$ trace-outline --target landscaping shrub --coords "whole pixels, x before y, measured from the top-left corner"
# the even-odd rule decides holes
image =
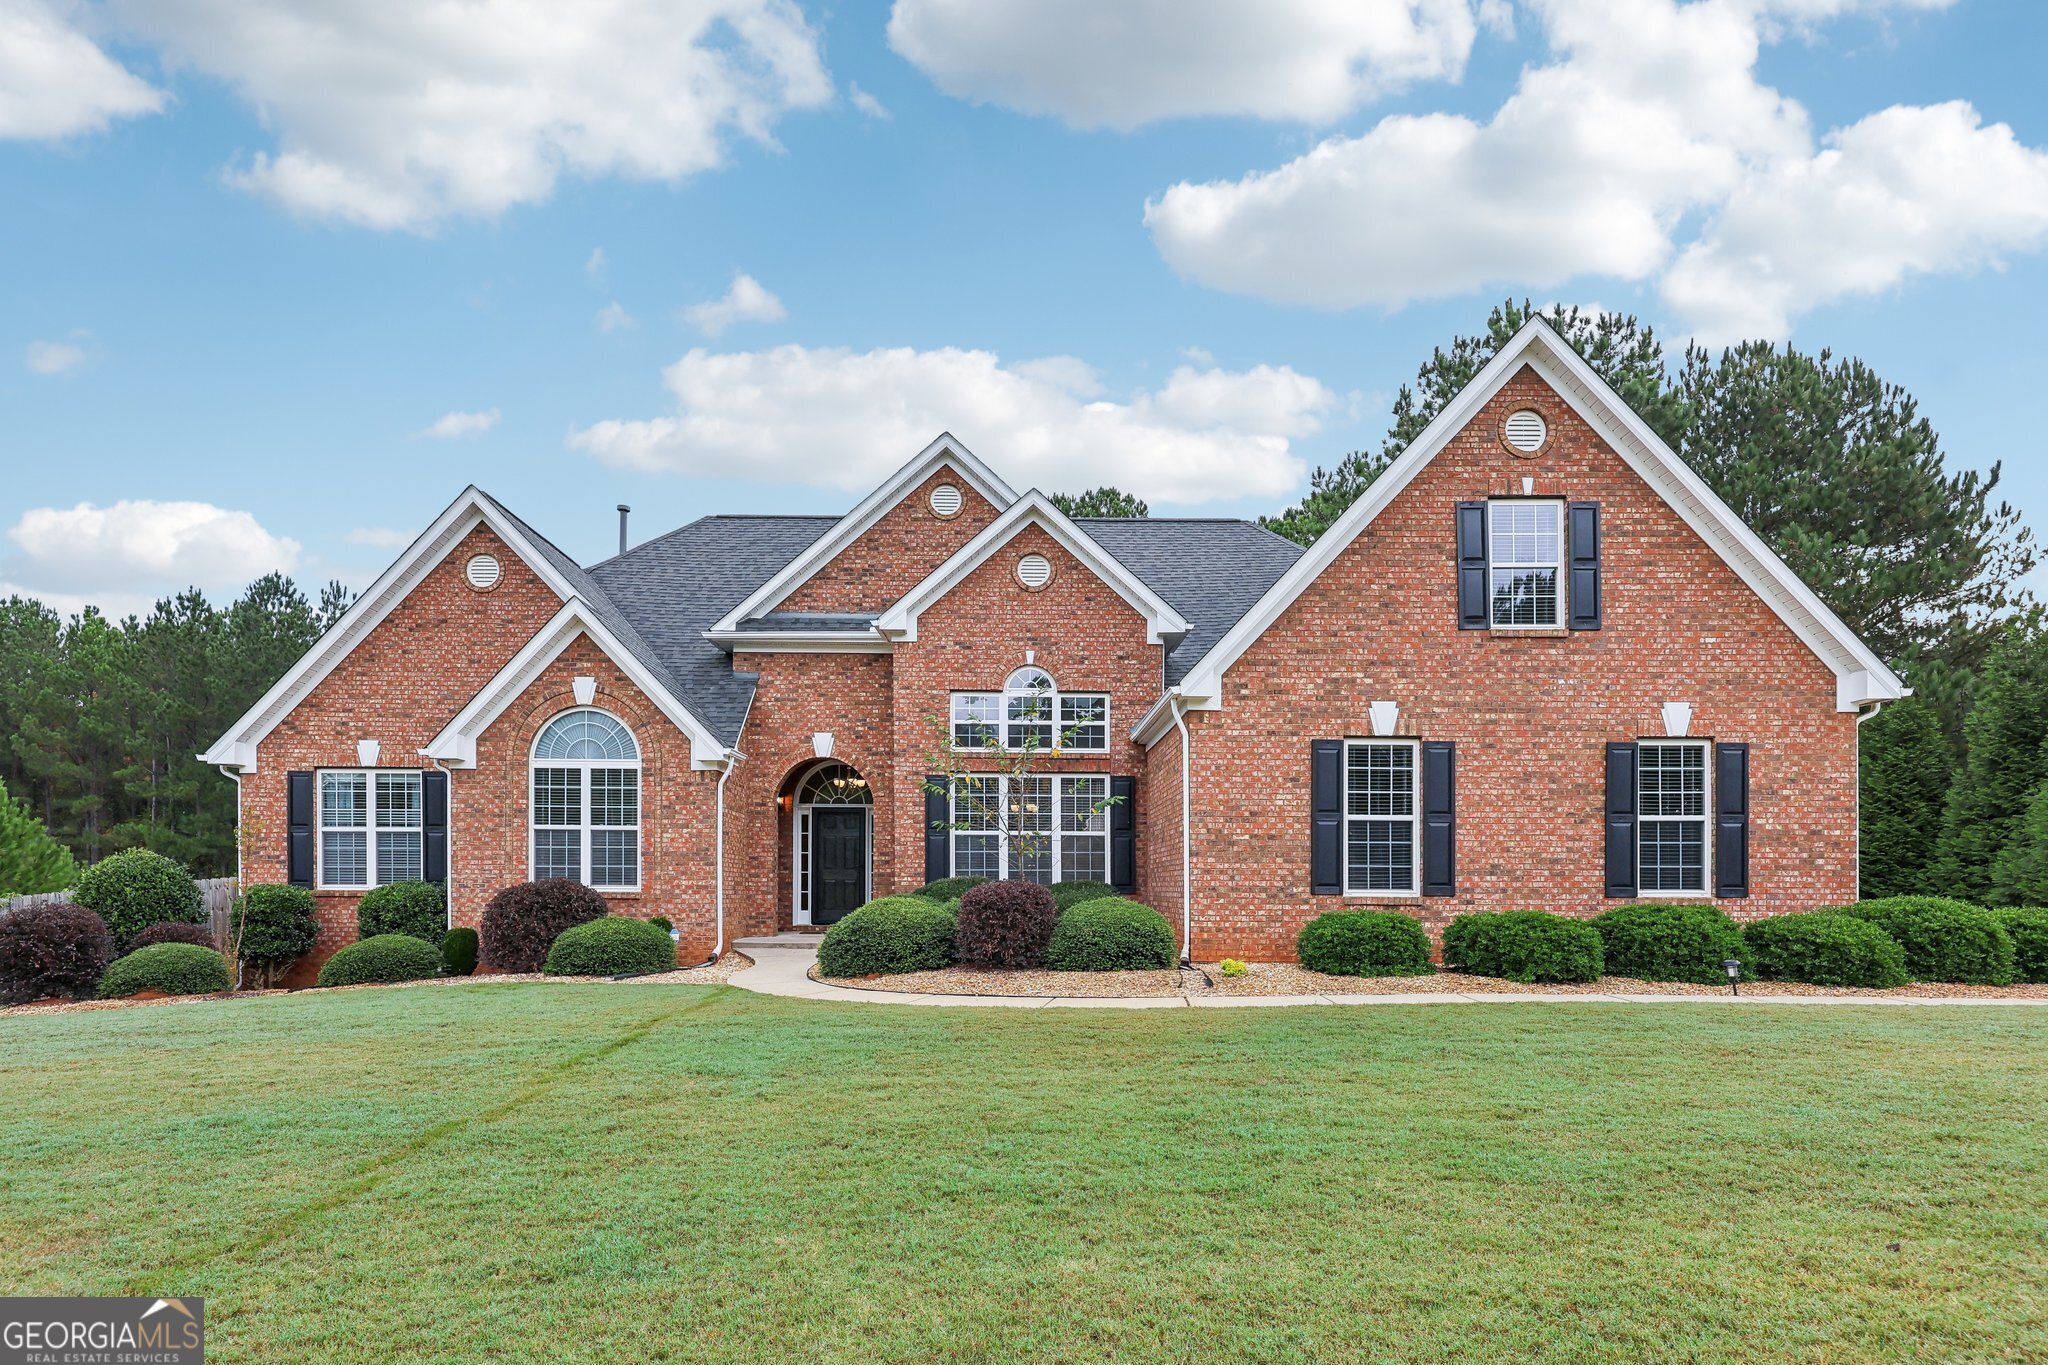
[[[669,971],[676,967],[675,945],[666,932],[645,921],[633,917],[611,916],[579,924],[563,931],[555,940],[548,953],[544,968],[548,975],[585,976],[608,976]]]
[[[932,901],[917,895],[899,895],[872,900],[830,926],[819,947],[818,962],[820,973],[828,977],[855,977],[932,970],[946,967],[951,962],[955,932],[954,915]]]
[[[649,918],[646,922],[661,930],[665,934],[671,933],[674,928],[673,922],[666,917],[657,915]]]
[[[1991,911],[2015,945],[2015,981],[2031,983],[2048,983],[2048,909],[2033,907],[2000,909]]]
[[[1320,915],[1304,926],[1297,936],[1297,954],[1304,968],[1329,974],[1370,977],[1431,974],[1429,935],[1417,919],[1399,912],[1337,911]]]
[[[91,994],[114,957],[116,943],[100,915],[78,905],[58,903],[28,907],[0,917],[0,1005],[13,1005],[54,996],[81,997]]]
[[[99,914],[121,947],[146,927],[163,922],[205,923],[198,885],[182,866],[165,856],[146,849],[131,849],[105,858],[82,873],[72,896],[73,902]]]
[[[1904,951],[1906,972],[1912,980],[2002,985],[2013,981],[2015,948],[2007,931],[1989,911],[1967,902],[1935,897],[1903,896],[1861,902],[1841,908],[1839,912],[1874,924],[1896,941]]]
[[[440,955],[437,949],[410,935],[386,934],[359,941],[341,949],[326,961],[319,972],[317,984],[322,987],[401,982],[430,978],[439,974]]]
[[[575,925],[606,916],[608,908],[601,895],[580,883],[562,878],[512,884],[494,895],[482,915],[480,941],[484,961],[496,969],[511,972],[537,972],[543,969],[548,952],[558,934]]]
[[[955,956],[964,963],[997,968],[1026,968],[1041,965],[1058,917],[1056,905],[1047,887],[1026,881],[1008,880],[983,883],[969,889],[961,896],[955,935]]]
[[[919,888],[914,894],[942,903],[958,900],[965,892],[975,886],[985,883],[988,879],[980,877],[963,876],[942,879],[930,882]]]
[[[477,965],[479,949],[479,936],[476,930],[468,927],[458,927],[448,931],[442,941],[441,950],[443,969],[449,976],[467,976],[473,974]]]
[[[1219,970],[1221,975],[1228,978],[1240,977],[1246,975],[1248,970],[1247,964],[1240,960],[1229,958],[1224,958],[1219,963]]]
[[[1598,980],[1605,968],[1601,933],[1586,921],[1540,911],[1510,911],[1461,915],[1455,918],[1444,932],[1444,958],[1450,969],[1526,983],[1587,982]]]
[[[439,945],[447,930],[446,902],[442,887],[434,883],[419,881],[401,881],[374,887],[363,894],[358,904],[358,931],[361,938],[397,933],[408,934],[432,945]]]
[[[221,954],[209,948],[179,943],[163,943],[136,950],[116,960],[101,978],[96,995],[101,999],[128,998],[148,989],[170,995],[208,994],[228,991],[232,986],[228,968]]]
[[[1837,913],[1815,912],[1779,916],[1751,923],[1744,928],[1746,973],[1760,979],[1867,988],[1890,988],[1907,983],[1904,949],[1883,930],[1865,919]]]
[[[1059,912],[1044,958],[1045,966],[1057,971],[1159,970],[1173,967],[1177,959],[1176,941],[1169,921],[1157,910],[1119,897],[1107,896],[1081,902]]]
[[[1055,884],[1050,889],[1057,911],[1064,912],[1074,906],[1091,901],[1122,898],[1122,894],[1115,888],[1100,881],[1074,881]]]
[[[282,884],[260,884],[249,887],[238,897],[232,911],[232,923],[239,933],[236,949],[249,978],[245,984],[260,988],[268,985],[300,957],[313,949],[316,935],[315,904],[310,889]]]
[[[1620,906],[1594,917],[1590,922],[1602,938],[1605,973],[1644,981],[1718,984],[1727,981],[1725,959],[1742,957],[1745,945],[1739,926],[1721,910],[1709,905],[1667,905],[1637,904]]]
[[[181,943],[210,948],[217,948],[210,927],[181,922],[162,922],[145,928],[130,942],[130,951],[166,942]]]

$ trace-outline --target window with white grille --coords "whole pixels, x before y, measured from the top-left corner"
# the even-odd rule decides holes
[[[1545,501],[1493,500],[1488,505],[1489,576],[1491,587],[1491,624],[1496,627],[1554,627],[1560,624],[1560,584],[1563,541],[1563,504]]]
[[[1345,785],[1345,889],[1348,894],[1416,894],[1419,797],[1417,751],[1415,741],[1352,740],[1346,744]]]
[[[625,725],[608,713],[586,708],[565,713],[549,723],[535,742],[531,775],[531,868],[535,880],[563,878],[605,890],[637,890],[641,879],[641,763],[636,741]]]
[[[1082,880],[1107,881],[1108,866],[1108,776],[973,775],[955,779],[951,787],[952,875],[1033,881],[1042,884]]]
[[[1050,674],[1033,665],[1012,672],[1001,693],[955,693],[951,695],[950,732],[955,749],[1003,749],[1011,751],[1106,753],[1109,748],[1109,699],[1106,693],[1061,693]]]
[[[320,824],[318,886],[333,889],[353,889],[423,878],[423,774],[416,770],[321,770],[320,775]]]
[[[1705,892],[1708,842],[1708,795],[1707,744],[1703,741],[1641,741],[1638,746],[1638,890],[1643,894],[1697,894]]]

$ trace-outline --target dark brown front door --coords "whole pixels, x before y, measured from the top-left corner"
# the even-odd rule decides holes
[[[868,809],[820,807],[812,812],[812,874],[811,919],[815,925],[830,925],[865,902],[868,854],[867,841]]]

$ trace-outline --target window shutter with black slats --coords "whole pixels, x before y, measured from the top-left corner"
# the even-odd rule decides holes
[[[1422,746],[1422,894],[1426,896],[1456,896],[1455,856],[1455,744],[1449,741],[1425,741]]]
[[[1115,776],[1110,779],[1111,795],[1116,798],[1108,810],[1110,883],[1119,892],[1134,893],[1136,888],[1135,877],[1135,779],[1128,776]]]
[[[423,881],[446,886],[448,874],[449,793],[448,775],[438,770],[422,773]]]
[[[1638,746],[1633,742],[1611,742],[1606,747],[1605,780],[1605,896],[1612,898],[1624,898],[1637,896]]]
[[[949,780],[945,774],[932,774],[925,777],[925,878],[927,882],[942,880],[951,877],[951,857]]]
[[[1343,741],[1336,739],[1320,739],[1311,741],[1311,871],[1312,893],[1316,895],[1341,895],[1343,890]]]
[[[287,773],[288,880],[291,885],[310,888],[314,885],[315,856],[314,837],[314,823],[316,816],[314,773],[306,770]]]
[[[1749,830],[1749,745],[1745,743],[1722,743],[1715,746],[1715,798],[1714,893],[1715,897],[1742,898],[1749,896],[1748,840]]]
[[[1487,504],[1483,501],[1458,502],[1456,510],[1457,588],[1459,623],[1460,629],[1484,629],[1490,625],[1486,518]]]
[[[1600,508],[1596,502],[1572,502],[1568,508],[1568,578],[1569,628],[1574,631],[1599,630],[1602,622],[1601,581]]]

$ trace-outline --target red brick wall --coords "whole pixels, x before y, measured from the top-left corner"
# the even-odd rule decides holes
[[[1196,956],[1291,959],[1296,931],[1312,915],[1353,903],[1418,913],[1434,931],[1463,911],[1533,907],[1589,916],[1613,905],[1603,897],[1603,755],[1607,741],[1662,737],[1661,703],[1693,703],[1692,735],[1751,744],[1751,897],[1723,904],[1742,920],[1853,899],[1856,890],[1857,742],[1854,716],[1834,710],[1834,675],[1533,372],[1525,369],[1370,525],[1224,677],[1225,709],[1192,715],[1196,803]],[[1400,703],[1399,734],[1457,742],[1458,896],[1355,901],[1309,894],[1309,740],[1371,734],[1367,706],[1376,698]],[[1602,504],[1604,629],[1542,638],[1456,628],[1454,503],[1493,495],[1520,495],[1523,476],[1534,476],[1536,494]],[[1532,403],[1547,414],[1553,438],[1537,459],[1513,459],[1495,438],[1500,419]],[[1169,735],[1152,750],[1162,769],[1177,739]]]
[[[881,611],[890,606],[993,521],[999,512],[950,466],[944,466],[898,502],[868,530],[821,567],[773,610],[826,612]],[[962,510],[951,519],[939,517],[929,506],[930,491],[941,484],[951,484],[962,492]]]

